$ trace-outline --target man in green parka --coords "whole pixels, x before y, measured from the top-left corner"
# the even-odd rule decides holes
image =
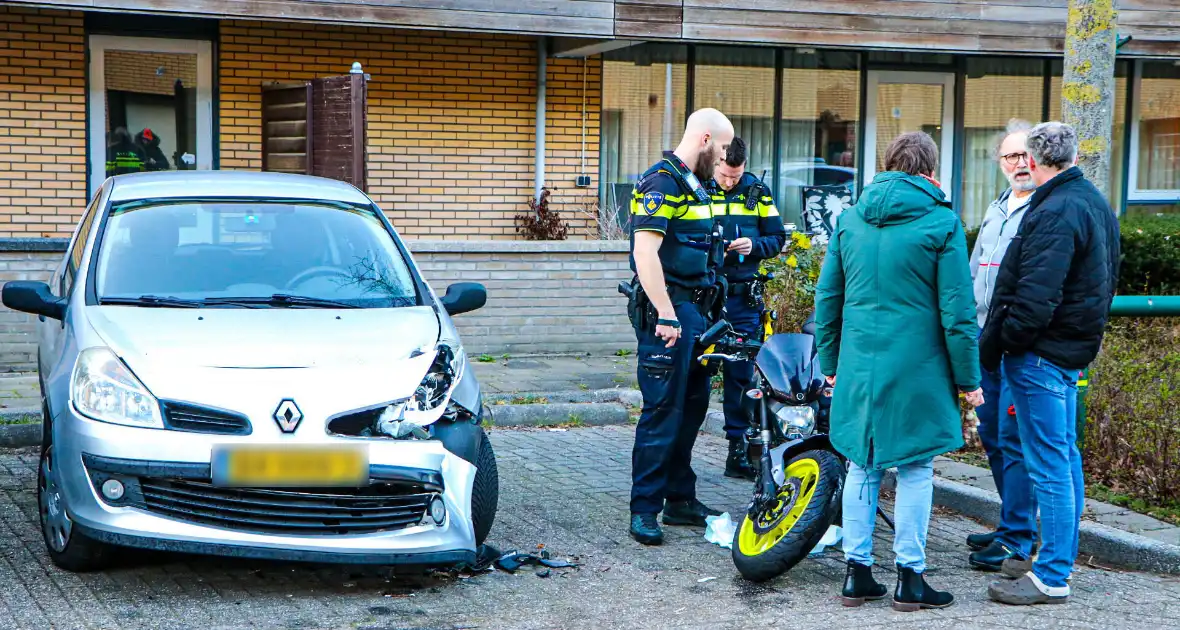
[[[879,485],[885,468],[898,467],[895,550],[898,574],[893,608],[904,611],[950,606],[954,596],[925,585],[925,543],[932,501],[933,457],[963,446],[958,394],[963,392],[973,405],[982,402],[973,291],[963,226],[933,176],[938,164],[938,148],[927,134],[916,132],[898,137],[885,152],[885,172],[877,174],[854,207],[840,215],[831,236],[816,295],[819,360],[823,373],[834,386],[830,423],[832,445],[851,462],[843,497],[844,549],[849,568],[843,594],[850,605],[885,596],[886,589],[871,578],[872,539]]]

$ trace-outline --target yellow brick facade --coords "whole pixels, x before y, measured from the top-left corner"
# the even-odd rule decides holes
[[[270,23],[222,22],[220,48],[220,164],[225,169],[257,169],[261,167],[261,87],[264,82],[289,82],[345,74],[357,60],[371,76],[368,95],[368,190],[401,232],[409,238],[516,239],[514,215],[528,210],[527,202],[533,193],[536,52],[534,39],[509,36],[318,26],[313,28]],[[553,206],[571,221],[571,236],[584,238],[588,233],[582,211],[596,202],[597,185],[582,189],[573,185],[582,163],[583,119],[585,123],[585,171],[597,181],[601,67],[598,61],[550,59],[548,69],[546,145],[546,183],[553,191]]]
[[[64,236],[71,232],[83,208],[86,194],[85,57],[82,14],[75,12],[44,12],[0,7],[0,236],[31,237]]]

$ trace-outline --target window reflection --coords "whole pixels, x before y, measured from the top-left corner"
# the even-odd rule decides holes
[[[785,221],[800,224],[804,198],[812,187],[829,187],[854,192],[859,158],[857,151],[857,128],[860,116],[860,84],[859,57],[856,53],[821,51],[811,52],[785,51],[782,92],[781,146],[776,201]]]
[[[971,58],[967,62],[967,74],[964,113],[964,142],[962,218],[969,228],[979,227],[987,208],[1009,185],[996,161],[995,149],[1010,119],[1022,119],[1033,124],[1039,123],[1043,113],[1044,75],[1045,63],[1038,59]]]
[[[1171,62],[1144,62],[1138,96],[1139,107],[1138,135],[1138,172],[1136,178],[1137,188],[1141,190],[1160,190],[1173,191],[1180,190],[1180,68]]]
[[[107,143],[106,176],[146,171],[187,170],[196,168],[196,112],[197,54],[168,53],[122,50],[105,50],[104,55],[104,78],[107,119],[106,124]]]
[[[672,150],[679,141],[685,123],[687,71],[687,47],[677,45],[643,44],[606,53],[603,57],[603,99],[601,125],[601,199],[603,205],[625,210],[618,213],[625,220],[632,187],[640,175],[660,158],[663,150]]]

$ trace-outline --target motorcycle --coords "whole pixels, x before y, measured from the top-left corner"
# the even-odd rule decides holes
[[[848,463],[832,446],[828,436],[832,390],[821,372],[817,354],[814,313],[797,333],[777,333],[762,341],[740,337],[724,318],[697,338],[704,351],[698,358],[703,364],[712,359],[727,362],[753,360],[755,367],[753,380],[742,401],[742,410],[752,422],[747,435],[747,459],[756,472],[753,495],[732,542],[732,558],[743,578],[760,583],[785,573],[806,557],[832,525],[840,522],[842,491]],[[888,517],[879,510],[890,528],[894,526]]]

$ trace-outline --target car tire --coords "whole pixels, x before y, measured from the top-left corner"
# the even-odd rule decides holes
[[[65,512],[53,467],[53,449],[51,443],[43,446],[39,467],[37,493],[42,536],[50,559],[58,568],[77,573],[99,570],[108,567],[112,558],[112,546],[92,539],[81,532],[74,526]],[[56,498],[53,502],[55,516],[52,521],[49,513],[50,497],[56,493]],[[50,539],[56,536],[61,536],[56,542]]]
[[[480,428],[479,435],[479,444],[476,463],[477,470],[473,484],[471,512],[476,546],[481,545],[487,538],[493,525],[498,506],[498,473],[495,456],[491,443],[485,432]]]

